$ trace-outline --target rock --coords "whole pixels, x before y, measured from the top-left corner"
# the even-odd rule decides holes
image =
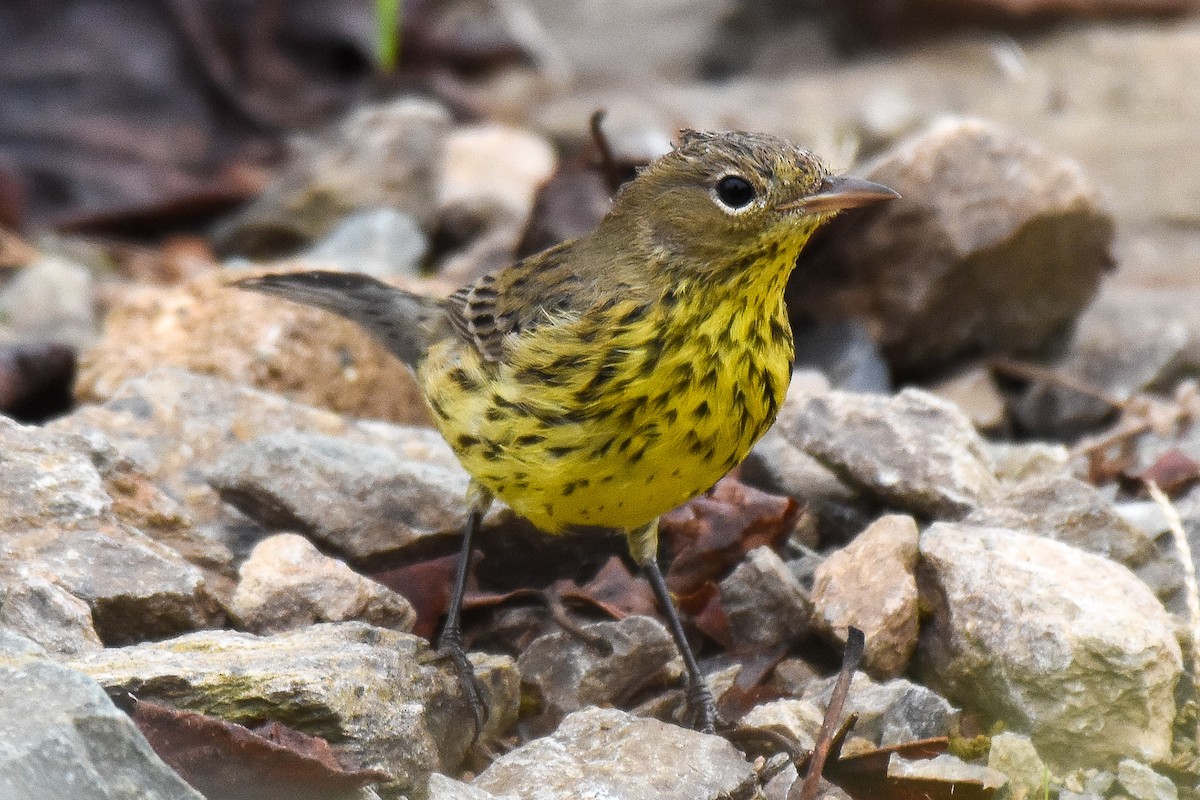
[[[992,736],[987,766],[1007,777],[1011,800],[1023,800],[1041,797],[1042,789],[1048,779],[1048,771],[1028,737],[1010,732],[1004,732]]]
[[[38,577],[46,578],[89,606],[96,633],[109,645],[165,636],[221,622],[223,615],[201,572],[175,553],[126,524],[115,512],[113,499],[105,490],[103,478],[90,457],[86,440],[62,432],[23,426],[0,417],[0,532],[0,570],[26,576],[28,601],[47,596],[48,587],[38,585]],[[43,609],[51,622],[66,623],[71,631],[62,643],[68,647],[89,641],[88,629],[70,621],[81,622],[72,604],[59,602],[57,610]],[[50,640],[58,636],[47,630]]]
[[[440,230],[452,239],[466,243],[464,251],[446,259],[439,269],[439,276],[453,285],[467,284],[486,273],[514,261],[524,232],[532,213],[538,188],[554,174],[557,160],[554,150],[546,140],[534,133],[495,123],[458,128],[447,139],[442,182],[439,193]]]
[[[1100,204],[1099,194],[1077,163],[1052,155],[1032,142],[981,120],[954,118],[943,119],[861,168],[863,176],[898,190],[904,199],[833,222],[824,234],[827,249],[815,249],[796,272],[789,294],[793,309],[817,315],[864,310],[894,371],[900,376],[926,374],[968,356],[1036,352],[1061,335],[1096,292],[1100,280],[1112,267],[1113,218]]]
[[[863,673],[856,673],[852,680],[843,714],[858,713],[859,718],[854,730],[855,735],[869,740],[882,747],[927,738],[950,735],[957,727],[960,712],[944,698],[927,688],[902,678],[894,679],[878,684]],[[812,701],[824,715],[836,680],[836,675],[810,683],[800,699]]]
[[[6,344],[0,344],[0,413],[22,422],[43,422],[67,412],[74,404],[72,391],[77,365],[77,354],[75,348],[60,343],[31,341]]]
[[[330,411],[292,402],[280,396],[211,377],[163,367],[120,385],[103,405],[84,406],[47,427],[53,430],[77,432],[88,437],[102,432],[117,451],[146,473],[154,482],[182,500],[198,524],[229,521],[229,512],[204,478],[213,465],[228,452],[257,437],[281,431],[296,431],[326,434],[391,447],[404,457],[450,466],[458,463],[452,452],[438,434],[430,429],[398,426],[379,422],[353,421]]]
[[[1040,442],[1008,443],[1004,442],[987,442],[987,448],[992,460],[997,478],[1003,482],[1016,483],[1033,478],[1043,478],[1069,475],[1070,452],[1063,445]]]
[[[550,800],[585,797],[603,797],[607,800],[699,800],[723,798],[746,800],[754,796],[758,785],[753,768],[730,743],[719,737],[706,735],[652,719],[637,718],[616,709],[590,709],[571,713],[553,734],[530,742],[498,758],[471,783],[498,796],[507,793]],[[530,787],[536,787],[534,795],[529,795]]]
[[[824,711],[811,701],[792,698],[782,698],[755,706],[738,721],[740,727],[771,729],[784,734],[795,741],[800,751],[812,751],[823,721]]]
[[[0,797],[24,800],[129,800],[205,800],[159,759],[129,717],[115,707],[102,688],[86,676],[53,661],[28,640],[0,628],[0,686],[4,686],[4,702],[0,703],[0,730],[5,731],[0,747]]]
[[[426,236],[412,216],[389,207],[365,209],[353,212],[340,221],[327,235],[295,259],[295,265],[310,269],[332,269],[366,274],[381,279],[397,276],[418,278],[429,244]]]
[[[888,778],[901,778],[927,780],[947,783],[960,782],[978,783],[985,789],[993,793],[1005,783],[1006,778],[1003,774],[984,766],[967,763],[947,752],[930,759],[909,760],[896,756],[888,762],[887,774]]]
[[[96,300],[92,277],[86,268],[59,258],[43,256],[16,272],[15,276],[0,289],[0,343],[49,342],[80,348],[88,347],[97,337]]]
[[[907,388],[893,398],[834,391],[810,397],[794,418],[784,423],[783,434],[798,447],[807,452],[849,484],[886,503],[920,516],[959,516],[987,500],[998,489],[986,448],[967,418],[956,407],[925,392]]]
[[[73,595],[55,582],[53,577],[22,564],[0,564],[0,628],[25,637],[56,656],[74,656],[87,652],[102,649],[103,645],[93,625],[91,611],[88,604]]]
[[[1001,428],[1007,420],[1007,403],[990,369],[978,364],[958,370],[929,387],[931,393],[958,406],[979,431],[994,431]]]
[[[316,433],[283,431],[258,437],[226,453],[210,470],[209,481],[224,500],[269,529],[297,530],[352,559],[366,559],[413,547],[434,536],[460,534],[467,519],[465,500],[470,479],[460,466],[412,459],[390,447]]]
[[[1067,475],[1059,475],[1052,477],[1036,477],[1025,481],[1005,483],[995,497],[986,505],[975,510],[964,519],[966,523],[983,527],[1002,527],[1041,535],[1105,557],[1134,568],[1146,563],[1156,555],[1155,538],[1126,521],[1094,486]]]
[[[1177,800],[1178,791],[1174,783],[1168,778],[1157,773],[1148,766],[1132,759],[1124,759],[1118,764],[1117,781],[1132,800]]]
[[[918,553],[918,529],[912,517],[888,514],[875,522],[844,548],[833,553],[817,568],[812,594],[814,626],[839,647],[845,647],[848,626],[858,627],[865,635],[864,669],[874,677],[885,680],[903,673],[917,645],[918,631],[918,595],[915,575]]]
[[[537,705],[541,713],[540,724],[555,726],[569,713],[590,706],[608,706],[626,700],[630,692],[645,684],[663,669],[678,654],[669,633],[657,620],[643,616],[630,616],[618,621],[604,621],[583,626],[583,631],[597,641],[588,642],[567,631],[544,635],[534,640],[519,656],[517,663],[521,676],[523,694]],[[612,652],[603,652],[606,645]]]
[[[1021,426],[1031,433],[1063,439],[1074,438],[1116,413],[1115,405],[1145,390],[1170,386],[1181,376],[1195,372],[1200,365],[1200,290],[1154,290],[1116,286],[1105,289],[1081,317],[1063,356],[1051,368],[1067,381],[1035,381],[1014,408]],[[1093,388],[1102,397],[1069,389],[1068,381]]]
[[[800,583],[780,557],[766,545],[753,550],[719,585],[720,598],[728,619],[735,646],[758,650],[767,650],[788,645],[804,637],[808,632],[812,603]]]
[[[495,795],[478,788],[438,773],[434,773],[430,775],[425,796],[426,800],[497,800]]]
[[[937,522],[921,534],[918,580],[923,604],[932,610],[923,627],[918,652],[920,670],[928,685],[991,719],[1003,720],[1014,730],[1029,735],[1043,758],[1053,765],[1073,767],[1104,764],[1127,755],[1155,761],[1168,755],[1175,713],[1174,690],[1181,672],[1181,656],[1171,620],[1149,589],[1122,565],[1049,539],[1000,529]]]
[[[83,402],[105,402],[114,397],[123,383],[160,367],[175,367],[282,394],[294,400],[350,415],[395,421],[421,423],[427,420],[424,402],[411,372],[359,327],[347,320],[314,308],[231,288],[228,282],[251,273],[225,271],[206,274],[178,287],[134,287],[117,300],[107,315],[104,337],[82,356],[75,394]]]
[[[293,534],[280,534],[261,541],[240,568],[241,579],[233,596],[230,609],[241,627],[255,633],[274,633],[308,626],[318,622],[362,621],[376,626],[411,633],[416,616],[411,604],[402,596],[355,572],[343,563],[320,553],[306,538]]]
[[[217,244],[223,252],[259,257],[281,254],[324,236],[343,218],[355,210],[388,207],[410,215],[427,231],[432,227],[439,167],[446,137],[451,127],[450,115],[441,105],[426,99],[403,97],[381,104],[365,106],[348,115],[324,136],[296,141],[289,162],[256,200],[217,230]]]
[[[378,788],[388,798],[423,788],[431,771],[451,771],[459,765],[471,740],[473,717],[449,665],[434,659],[427,643],[414,636],[353,622],[320,624],[267,637],[228,631],[204,631],[167,641],[103,651],[76,661],[71,665],[96,679],[110,691],[129,691],[142,700],[152,700],[250,725],[269,718],[330,741],[335,750],[363,767],[384,770],[395,780]]]

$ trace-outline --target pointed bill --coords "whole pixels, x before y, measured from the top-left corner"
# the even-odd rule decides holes
[[[882,201],[899,199],[899,193],[881,184],[859,178],[847,176],[835,176],[825,180],[817,193],[776,207],[782,211],[798,210],[807,214],[832,212],[870,205]]]

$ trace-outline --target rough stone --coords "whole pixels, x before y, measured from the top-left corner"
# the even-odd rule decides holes
[[[324,739],[363,767],[385,770],[395,779],[379,788],[382,796],[394,798],[403,793],[423,789],[431,771],[451,771],[459,765],[472,737],[473,717],[450,667],[434,659],[427,643],[414,636],[351,622],[321,624],[268,637],[228,631],[205,631],[162,642],[108,650],[76,660],[71,666],[95,678],[105,689],[131,692],[141,699],[159,701],[243,724],[255,724],[269,718]]]
[[[409,423],[422,423],[429,419],[413,374],[356,324],[318,309],[229,287],[229,281],[261,272],[224,270],[200,276],[178,287],[136,286],[117,298],[106,317],[104,337],[81,356],[75,395],[83,402],[105,402],[116,396],[123,383],[160,367],[175,367],[278,393],[297,401],[350,415]],[[424,284],[409,280],[409,288],[420,291]],[[440,294],[445,287],[430,285],[427,289]]]
[[[524,694],[534,699],[540,709],[542,722],[555,725],[569,713],[590,706],[606,706],[621,702],[632,691],[660,672],[678,654],[669,633],[657,620],[642,616],[630,616],[618,621],[605,621],[584,626],[584,632],[598,641],[590,643],[569,632],[552,633],[536,638],[520,655],[517,662]],[[612,649],[610,653],[604,653],[600,641]]]
[[[981,438],[958,408],[921,390],[906,389],[892,398],[834,391],[810,397],[794,419],[786,422],[782,432],[789,440],[835,472],[844,481],[893,506],[921,516],[957,517],[984,502],[998,489],[990,460]]]
[[[719,737],[703,734],[651,719],[637,718],[616,709],[587,709],[570,714],[552,735],[535,740],[498,758],[471,783],[475,786],[498,795],[512,793],[531,800],[553,800],[584,797],[603,797],[609,800],[713,800],[750,800],[758,788],[753,768],[732,745]]]
[[[719,585],[720,598],[729,621],[735,645],[753,649],[769,649],[793,643],[807,634],[813,603],[785,562],[770,547],[762,546],[752,551]]]
[[[415,611],[404,597],[352,570],[343,563],[322,554],[305,538],[294,534],[280,534],[261,541],[240,568],[241,579],[233,596],[230,608],[240,627],[255,633],[273,633],[307,626],[319,622],[336,622],[357,620],[390,629],[411,632],[415,619]]]
[[[1003,482],[1015,483],[1035,478],[1050,478],[1069,474],[1070,453],[1064,445],[1041,442],[1024,442],[1020,443],[998,442],[987,442],[987,448],[993,462],[997,478]]]
[[[832,225],[826,235],[830,248],[798,270],[792,299],[801,306],[810,299],[822,304],[808,310],[828,314],[827,304],[863,310],[881,335],[880,343],[893,369],[902,376],[930,372],[965,356],[1036,351],[1056,339],[1095,294],[1102,276],[1112,268],[1113,218],[1101,207],[1099,194],[1077,163],[1054,155],[1032,142],[981,120],[951,118],[938,122],[861,168],[862,175],[896,189],[904,198]]]
[[[94,627],[90,606],[56,583],[53,577],[23,564],[0,564],[0,630],[6,630],[25,637],[57,656],[72,656],[91,651],[102,649],[103,645]]]
[[[224,617],[201,572],[176,553],[121,521],[85,440],[57,431],[24,426],[0,417],[0,444],[4,453],[0,469],[0,570],[36,578],[52,576],[53,583],[89,605],[96,632],[109,644],[170,635],[220,622]],[[85,626],[66,639],[82,645],[89,638]],[[59,613],[44,609],[63,622],[74,613],[60,604]],[[34,585],[29,600],[46,593]]]
[[[434,773],[430,775],[425,797],[427,800],[508,800],[513,796],[507,796],[500,798],[489,792],[438,773]]]
[[[793,698],[783,698],[755,706],[738,721],[739,726],[745,727],[771,729],[789,736],[797,744],[800,751],[812,751],[823,721],[824,711],[811,701]]]
[[[0,628],[0,684],[3,688],[0,717],[0,797],[24,800],[160,800],[204,800],[201,796],[161,761],[127,715],[116,708],[100,686],[93,679],[48,659],[34,644]]]
[[[222,251],[260,257],[284,252],[322,237],[339,221],[354,210],[389,207],[411,215],[427,230],[432,227],[439,170],[445,139],[451,128],[451,116],[442,106],[430,100],[404,97],[382,104],[365,106],[350,114],[324,136],[296,141],[289,161],[257,199],[218,229],[216,239]]]
[[[89,346],[97,337],[96,300],[92,276],[85,267],[55,257],[43,256],[21,269],[0,290],[0,343],[33,342],[53,342],[80,348]]]
[[[1057,475],[1052,477],[1036,477],[1025,481],[1004,483],[992,501],[968,515],[963,522],[984,527],[1000,527],[1038,534],[1111,559],[1132,568],[1142,565],[1156,555],[1155,538],[1131,524],[1092,485],[1067,475]]]
[[[411,547],[433,536],[461,533],[466,520],[465,500],[469,479],[462,467],[412,459],[388,446],[355,441],[323,434],[286,431],[262,436],[226,453],[210,470],[209,481],[224,500],[269,529],[296,530],[350,558],[365,559]]]
[[[1117,781],[1132,800],[1177,800],[1178,790],[1174,783],[1168,778],[1156,772],[1148,766],[1132,759],[1124,759],[1118,764]]]
[[[382,279],[397,276],[418,277],[429,245],[426,236],[412,216],[389,207],[381,207],[356,211],[343,218],[327,235],[298,257],[294,263],[308,269],[332,269],[366,274]]]
[[[1006,401],[990,369],[985,365],[968,365],[929,387],[931,393],[958,406],[979,431],[994,431],[1002,427],[1008,418]]]
[[[950,735],[956,728],[960,712],[945,699],[930,689],[902,678],[877,683],[862,673],[856,673],[852,680],[843,714],[857,713],[860,717],[855,727],[855,735],[868,739],[881,747],[927,738]],[[800,699],[812,701],[824,715],[836,680],[836,676],[812,682],[806,689]]]
[[[1175,712],[1174,691],[1181,672],[1181,653],[1169,616],[1147,587],[1123,566],[1056,541],[1003,529],[936,523],[921,534],[918,579],[923,604],[933,610],[922,630],[918,653],[921,672],[930,686],[992,719],[1004,720],[1013,730],[1030,735],[1041,756],[1054,766],[1100,766],[1127,755],[1155,761],[1168,755]]]
[[[918,555],[918,528],[911,516],[889,515],[880,518],[845,547],[831,554],[817,569],[812,593],[814,623],[818,631],[844,648],[848,626],[854,626],[865,633],[864,667],[873,677],[884,679],[902,675],[916,647],[918,636],[918,594],[915,573]]]
[[[404,457],[449,466],[458,464],[452,452],[438,434],[430,429],[392,425],[380,422],[353,421],[331,411],[290,401],[284,397],[212,377],[167,367],[157,369],[121,384],[104,404],[84,406],[47,427],[91,436],[103,432],[115,449],[186,506],[199,525],[228,520],[229,513],[205,478],[209,470],[223,455],[260,436],[281,431],[308,431],[391,447]]]
[[[1041,796],[1041,791],[1047,780],[1047,768],[1039,756],[1031,740],[1023,735],[1010,732],[1004,732],[992,736],[987,766],[1007,777],[1011,800],[1024,800]]]

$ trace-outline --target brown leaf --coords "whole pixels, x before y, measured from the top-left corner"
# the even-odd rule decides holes
[[[346,767],[325,739],[306,735],[276,722],[267,723],[256,730],[191,711],[183,711],[148,702],[136,701],[132,716],[135,723],[160,757],[209,800],[316,800],[392,779],[386,772]]]
[[[997,787],[987,787],[977,781],[952,781],[923,778],[888,776],[888,766],[893,754],[909,760],[931,758],[945,752],[949,742],[944,736],[881,748],[845,758],[839,758],[827,763],[823,774],[826,779],[840,787],[856,800],[990,800],[997,791]]]
[[[436,631],[440,620],[448,608],[457,555],[450,555],[405,566],[373,573],[370,577],[403,596],[412,604],[417,616],[413,630],[414,634],[430,639]]]
[[[779,547],[791,530],[800,506],[789,498],[772,495],[746,485],[731,476],[726,476],[710,491],[662,517],[660,527],[665,543],[675,555],[667,574],[667,583],[676,595],[689,595],[708,581],[718,581],[751,550],[763,545]]]
[[[658,615],[657,604],[648,583],[633,574],[619,557],[610,558],[595,576],[582,586],[571,580],[560,580],[551,589],[563,599],[588,603],[617,620],[632,615]]]
[[[1190,457],[1178,448],[1173,448],[1163,454],[1152,464],[1132,477],[1143,483],[1155,482],[1167,495],[1176,495],[1196,483],[1200,478],[1200,463]]]

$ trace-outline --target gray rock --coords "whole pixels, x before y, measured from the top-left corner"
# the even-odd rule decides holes
[[[986,448],[968,419],[956,407],[921,390],[906,389],[892,398],[835,391],[810,397],[794,419],[784,423],[783,433],[792,443],[806,451],[848,483],[889,504],[921,516],[959,516],[987,500],[998,489]]]
[[[812,592],[814,626],[824,635],[844,648],[848,626],[854,626],[865,633],[864,668],[873,676],[882,680],[903,674],[918,643],[918,591],[914,572],[917,564],[919,534],[915,521],[909,516],[887,515],[876,521],[845,547],[833,553],[817,568]]]
[[[296,258],[308,268],[334,269],[367,274],[382,279],[397,275],[418,276],[428,248],[427,237],[411,215],[389,207],[353,211],[343,219],[323,238]]]
[[[1057,475],[1050,477],[1036,477],[1024,481],[1004,483],[995,497],[982,507],[975,510],[964,519],[965,523],[982,527],[1002,527],[1042,535],[1135,568],[1152,559],[1156,553],[1154,537],[1129,523],[1094,486],[1067,475]]]
[[[904,198],[861,215],[832,222],[828,247],[798,270],[792,297],[804,311],[829,314],[831,298],[853,296],[868,315],[889,363],[898,374],[926,373],[970,355],[1036,351],[1055,339],[1087,304],[1112,265],[1113,219],[1100,205],[1099,194],[1077,163],[1054,155],[1030,141],[981,120],[949,118],[937,122],[863,167],[862,175],[896,189]]]
[[[523,693],[537,703],[544,722],[555,725],[569,713],[590,705],[605,706],[620,703],[630,693],[661,672],[677,653],[670,635],[661,623],[649,617],[631,616],[618,621],[605,621],[584,626],[582,630],[599,641],[590,643],[568,632],[551,633],[537,638],[520,654],[517,663],[521,676]],[[600,641],[612,648],[610,653],[603,652]]]
[[[1169,778],[1159,774],[1144,764],[1132,759],[1124,759],[1118,764],[1117,782],[1132,800],[1177,800],[1179,790]]]
[[[1007,403],[991,370],[985,365],[975,364],[956,371],[928,388],[931,393],[959,407],[977,429],[983,431],[994,431],[1002,427],[1008,418]]]
[[[1031,442],[1013,443],[988,441],[986,445],[992,461],[997,478],[1003,482],[1016,483],[1038,477],[1055,477],[1069,474],[1070,453],[1064,445],[1041,442]]]
[[[960,712],[945,699],[929,689],[900,677],[878,684],[863,673],[856,673],[852,680],[843,714],[858,713],[859,719],[854,730],[855,735],[868,739],[881,747],[921,739],[948,735],[956,729]],[[812,683],[807,687],[801,699],[810,700],[824,713],[836,681],[836,675]]]
[[[739,726],[744,727],[771,729],[789,736],[798,746],[800,750],[811,750],[814,746],[823,721],[824,709],[810,700],[791,698],[783,698],[755,706],[738,721]]]
[[[735,645],[753,649],[770,649],[791,644],[807,635],[813,603],[786,563],[769,547],[761,546],[752,551],[719,585],[720,598],[728,618]]]
[[[279,395],[173,368],[159,368],[122,384],[105,404],[82,406],[72,414],[51,424],[48,428],[91,436],[103,432],[115,449],[171,495],[183,501],[189,514],[201,525],[218,527],[245,525],[245,517],[233,516],[205,479],[211,467],[224,456],[259,436],[285,431],[297,431],[343,437],[392,449],[398,457],[460,469],[452,452],[438,434],[430,429],[377,422],[356,422],[330,411],[290,401]]]
[[[894,755],[889,762],[887,772],[889,778],[923,779],[949,783],[954,782],[976,782],[986,789],[996,790],[1005,784],[1006,778],[1003,774],[981,765],[967,763],[947,752],[930,759],[907,760]]]
[[[91,651],[102,649],[103,645],[93,625],[90,606],[56,583],[53,577],[23,564],[0,565],[0,628],[28,638],[56,656],[72,656]]]
[[[1004,732],[992,736],[987,766],[1007,777],[1011,800],[1023,800],[1040,797],[1042,789],[1048,778],[1047,768],[1039,756],[1031,740],[1026,736],[1010,732]]]
[[[387,446],[316,433],[286,431],[260,436],[226,453],[210,470],[209,482],[226,502],[269,529],[294,529],[350,558],[361,559],[397,551],[433,536],[460,533],[465,523],[468,475],[460,466],[415,460]]]
[[[489,792],[438,773],[432,773],[430,777],[425,796],[426,800],[507,800],[513,796],[507,795],[502,799]]]
[[[87,441],[52,430],[23,426],[0,417],[0,501],[0,571],[37,576],[53,576],[54,584],[88,604],[96,633],[109,645],[160,637],[219,623],[224,617],[201,572],[176,553],[126,524],[118,515],[101,474],[89,456]],[[65,622],[75,614],[59,603],[58,613],[45,608],[50,621]],[[76,625],[63,644],[87,642],[87,628]],[[58,637],[51,631],[45,632],[50,640]],[[34,601],[39,590],[25,599]]]
[[[24,800],[151,800],[200,800],[204,799],[159,759],[128,716],[116,708],[95,680],[46,658],[30,641],[0,629],[0,681],[4,698],[0,708],[0,797]]]
[[[1066,439],[1093,427],[1115,412],[1114,405],[1148,389],[1168,387],[1181,376],[1195,372],[1200,365],[1200,291],[1179,289],[1160,290],[1109,286],[1084,313],[1064,354],[1052,367],[1054,372],[1090,387],[1113,401],[1070,389],[1063,381],[1034,383],[1015,407],[1018,420],[1030,432]]]
[[[585,797],[603,797],[609,800],[718,800],[750,800],[758,790],[755,772],[738,751],[726,740],[651,719],[637,718],[616,709],[588,709],[570,714],[552,735],[535,740],[498,758],[473,781],[473,785],[495,794],[511,793],[534,800],[552,800]]]
[[[162,642],[108,650],[76,660],[71,666],[97,679],[107,690],[129,691],[144,700],[158,700],[246,725],[268,718],[324,738],[363,767],[389,772],[395,780],[380,787],[381,795],[392,798],[424,787],[430,772],[454,770],[461,761],[472,736],[472,714],[448,665],[433,658],[427,642],[417,637],[353,622],[323,624],[267,637],[228,631],[205,631]]]
[[[360,621],[395,630],[411,632],[416,616],[411,604],[402,596],[374,581],[353,571],[343,563],[320,553],[306,538],[293,534],[280,534],[261,541],[240,569],[241,579],[232,598],[230,609],[243,629],[258,633],[273,633],[307,626],[319,622]]]
[[[85,267],[54,257],[42,257],[22,269],[0,289],[0,343],[29,342],[54,342],[82,349],[93,343],[98,335],[95,291],[91,274]]]
[[[1045,538],[1002,529],[938,523],[922,532],[918,580],[923,604],[932,609],[918,648],[920,670],[930,687],[1031,737],[1040,754],[1051,764],[1073,767],[1105,764],[1114,758],[1133,756],[1153,761],[1167,756],[1175,714],[1174,691],[1181,672],[1181,656],[1171,620],[1149,589],[1125,568],[1109,560]]]
[[[358,209],[389,207],[411,215],[424,229],[431,229],[436,207],[436,189],[445,138],[451,127],[450,115],[441,105],[425,99],[403,97],[386,103],[363,107],[348,115],[323,137],[296,141],[289,161],[257,199],[216,231],[217,244],[223,252],[260,256],[282,253],[326,235],[344,216]]]

